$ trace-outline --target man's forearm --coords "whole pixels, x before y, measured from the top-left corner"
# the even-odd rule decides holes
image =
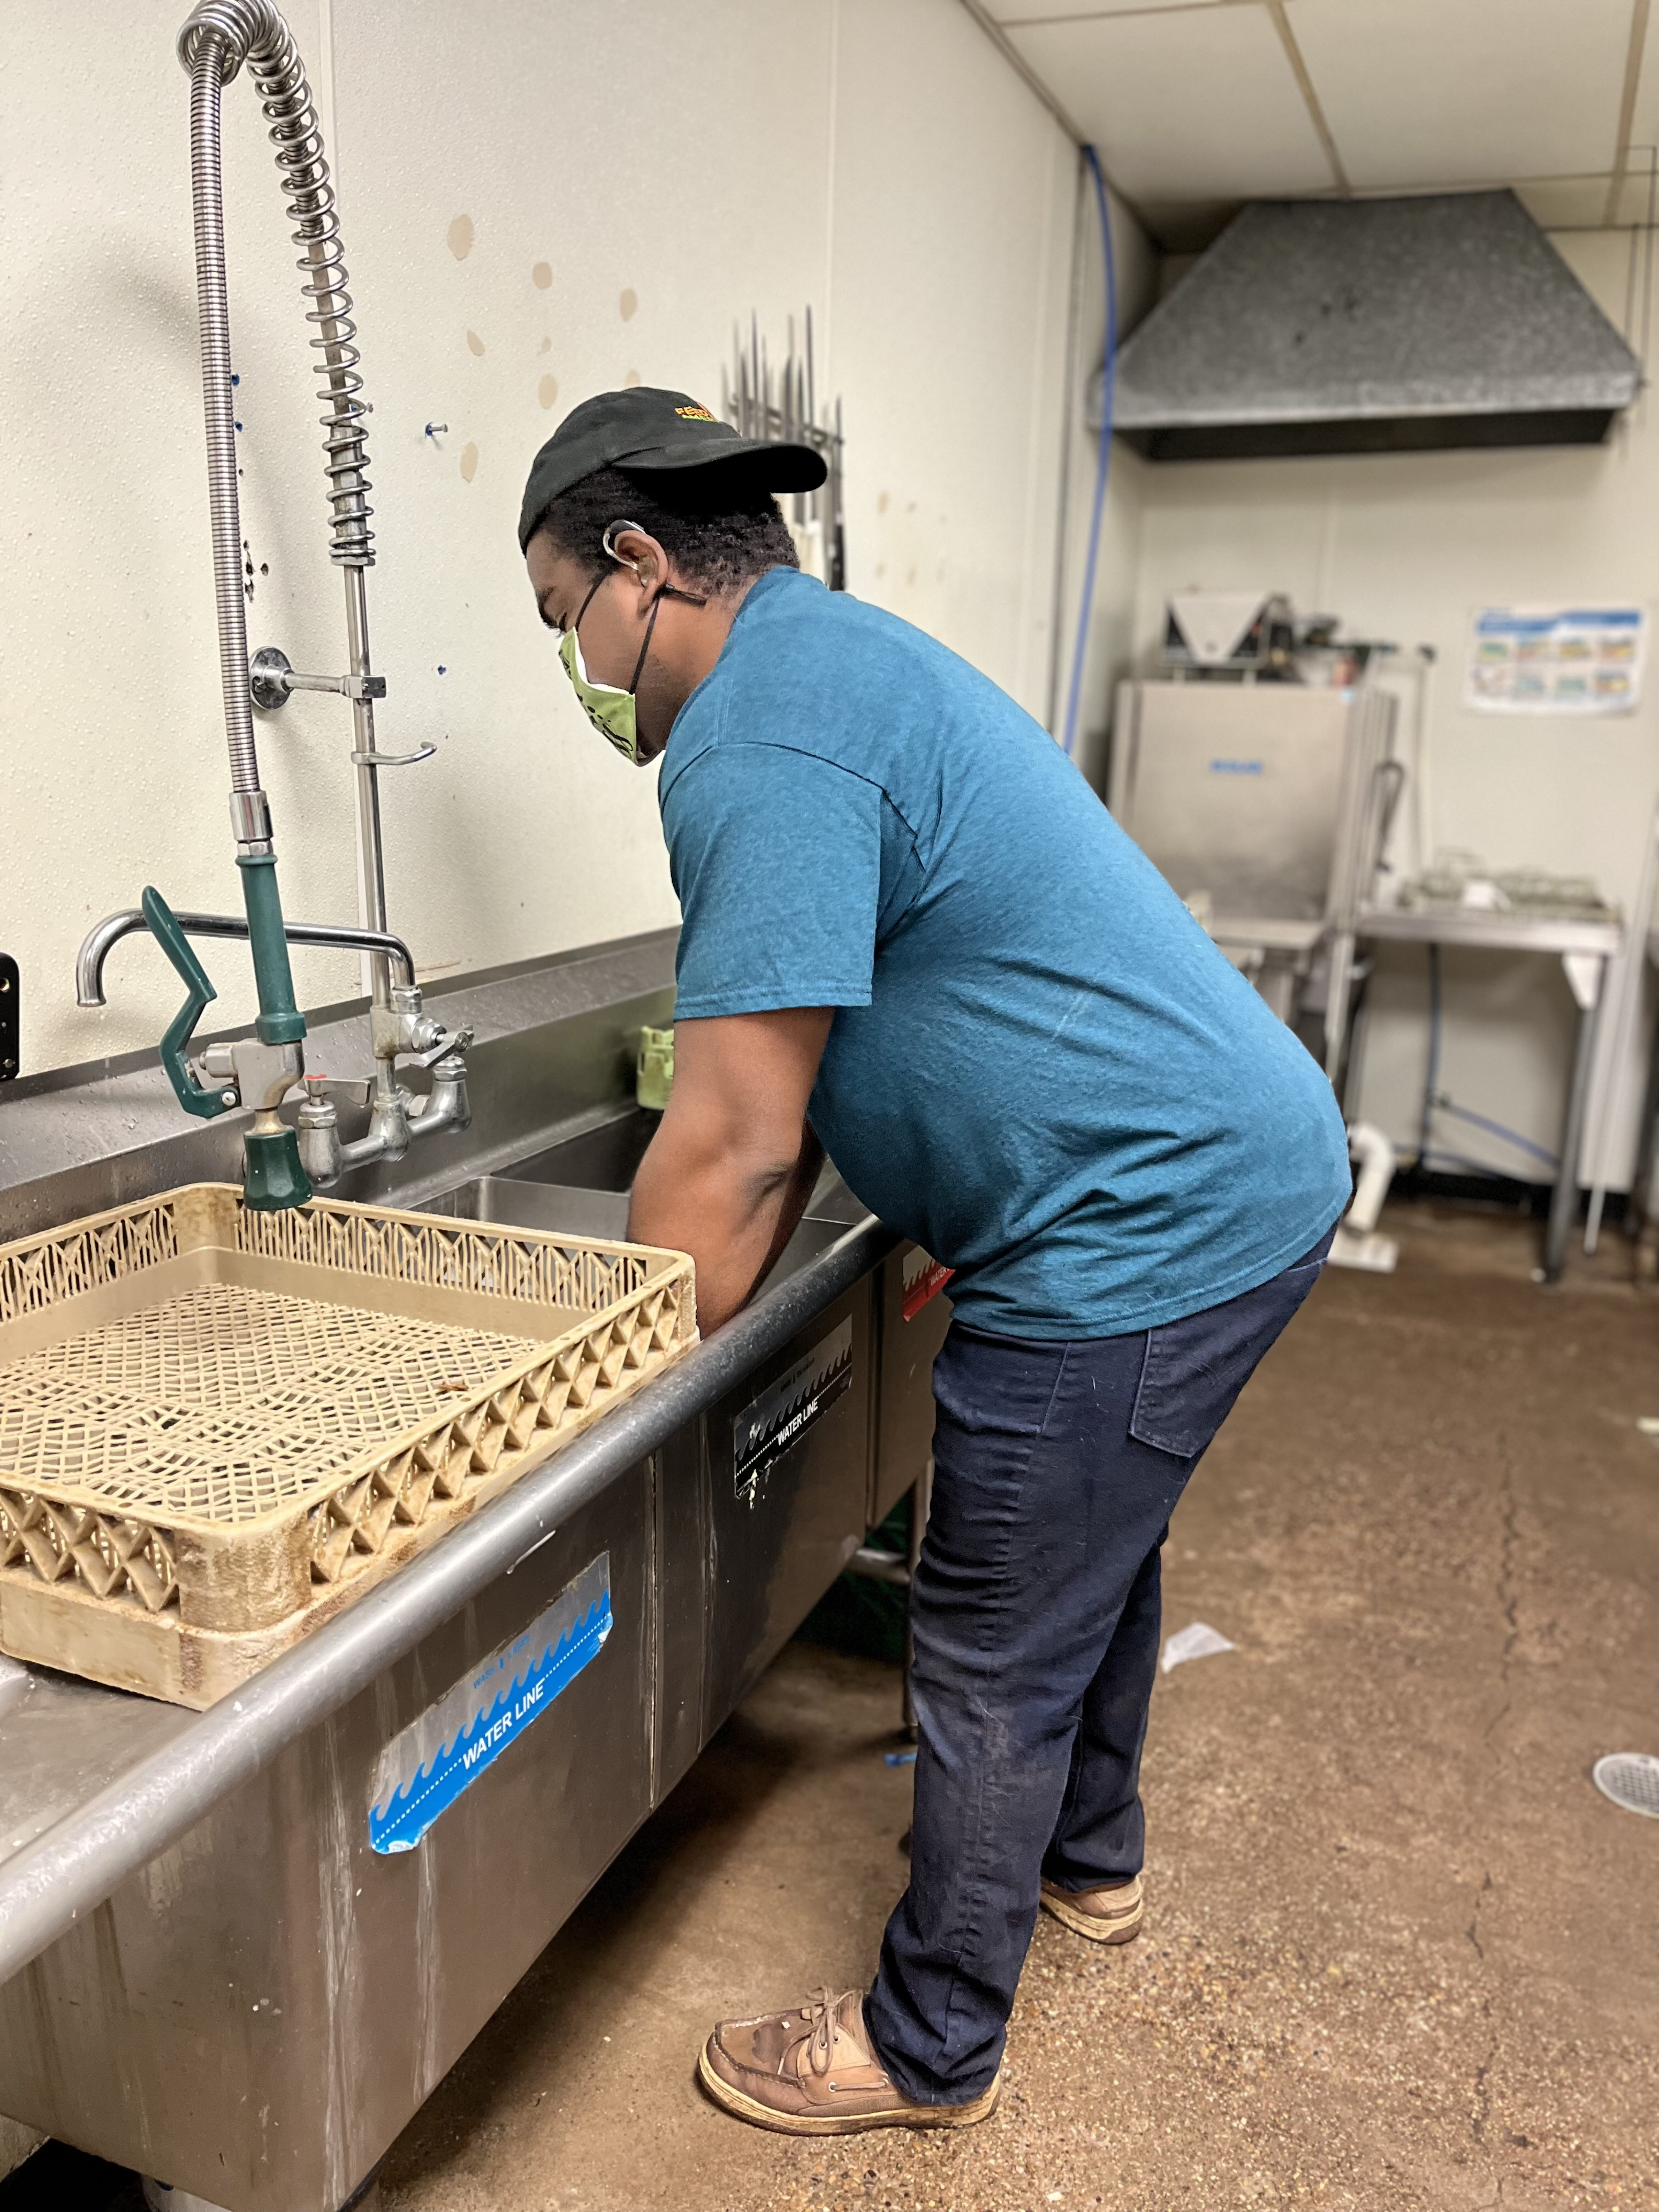
[[[647,1152],[634,1184],[629,1224],[631,1240],[688,1251],[696,1263],[699,1323],[705,1333],[718,1326],[741,1306],[769,1270],[799,1223],[823,1160],[822,1150],[808,1127],[793,1161],[701,1144],[694,1133],[677,1127],[671,1111]]]

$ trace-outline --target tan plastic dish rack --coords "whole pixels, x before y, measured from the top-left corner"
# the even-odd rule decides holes
[[[0,1651],[195,1708],[205,1707],[533,1467],[692,1346],[696,1337],[691,1261],[665,1250],[321,1200],[288,1212],[249,1212],[232,1185],[188,1186],[0,1248]]]

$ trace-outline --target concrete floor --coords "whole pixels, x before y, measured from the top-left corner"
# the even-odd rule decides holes
[[[393,2148],[383,2178],[387,2212],[542,2212],[542,2208],[1077,2207],[1558,2208],[1656,2204],[1654,1938],[1659,1911],[1659,1826],[1607,1805],[1588,1778],[1601,1751],[1659,1748],[1659,1452],[1634,1421],[1659,1409],[1659,1304],[1620,1282],[1621,1245],[1554,1292],[1533,1285],[1534,1232],[1517,1223],[1412,1208],[1394,1217],[1403,1258],[1393,1279],[1332,1273],[1253,1384],[1178,1512],[1166,1559],[1166,1631],[1203,1619],[1239,1647],[1172,1672],[1158,1687],[1146,1766],[1151,1916],[1140,1942],[1103,1955],[1042,1919],[1012,2027],[1004,2109],[972,2134],[798,2143],[730,2122],[700,2098],[691,2064],[711,2019],[866,1979],[903,1875],[910,1770],[890,1767],[896,1682],[883,1667],[792,1646],[667,1806],[612,1869]]]

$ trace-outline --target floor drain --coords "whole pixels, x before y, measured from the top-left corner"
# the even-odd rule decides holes
[[[1643,1753],[1617,1753],[1603,1756],[1595,1764],[1592,1778],[1599,1790],[1615,1804],[1626,1810],[1659,1819],[1659,1758]]]

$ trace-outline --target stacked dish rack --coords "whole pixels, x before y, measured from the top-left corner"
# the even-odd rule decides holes
[[[181,1188],[0,1248],[0,1651],[184,1705],[204,1707],[533,1467],[690,1348],[696,1337],[691,1261],[665,1250],[321,1200],[278,1213],[248,1211],[232,1185]]]

